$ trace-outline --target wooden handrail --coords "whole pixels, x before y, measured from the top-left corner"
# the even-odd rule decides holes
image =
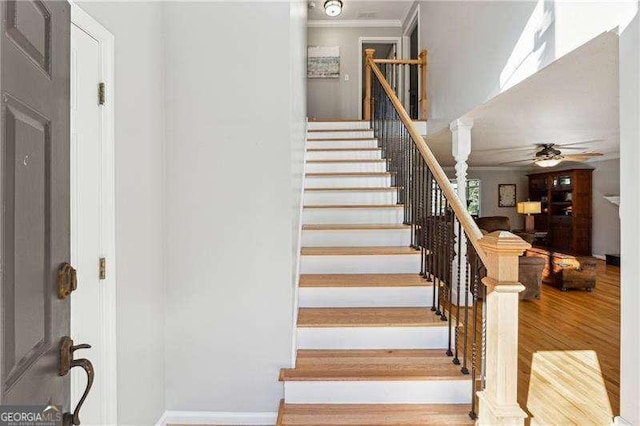
[[[372,55],[367,57],[367,68],[373,72],[390,99],[400,118],[440,187],[464,230],[469,240],[475,249],[484,264],[488,265],[487,259],[484,248],[479,243],[483,235],[475,222],[456,194],[447,176],[419,132],[393,89],[386,80],[380,69],[374,61]]]
[[[420,94],[419,98],[420,112],[420,119],[427,120],[428,116],[427,79],[427,51],[423,49],[420,53],[418,59],[373,59],[375,49],[365,49],[365,96],[363,100],[363,120],[371,120],[371,64],[411,65],[417,65],[420,69]]]
[[[421,59],[410,60],[394,59],[373,59],[374,63],[379,64],[391,64],[412,65],[422,65],[422,63]]]

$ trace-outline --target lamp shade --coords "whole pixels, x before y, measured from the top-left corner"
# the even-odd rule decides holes
[[[517,213],[522,214],[537,214],[541,213],[541,202],[537,201],[527,201],[525,202],[521,202],[517,203]]]

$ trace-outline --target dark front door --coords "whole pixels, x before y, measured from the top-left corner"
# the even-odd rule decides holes
[[[70,236],[69,195],[69,129],[70,7],[66,1],[2,0],[0,4],[0,90],[1,94],[0,127],[0,168],[2,208],[0,212],[1,348],[1,374],[0,403],[15,405],[62,405],[65,410],[69,410],[69,376],[59,377],[60,342],[69,332],[70,309],[69,298],[60,300],[57,293],[58,273],[62,264],[69,261]]]
[[[419,119],[419,96],[418,73],[418,66],[409,66],[409,114],[412,119]],[[417,59],[419,54],[418,37],[418,25],[416,25],[410,34],[410,59]]]

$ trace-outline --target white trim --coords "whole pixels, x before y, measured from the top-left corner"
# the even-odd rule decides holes
[[[420,10],[420,4],[415,0],[411,7],[407,11],[405,15],[401,21],[402,22],[403,34],[405,36],[408,31],[408,27],[412,27],[416,17],[417,16],[419,20],[419,12],[415,12]]]
[[[171,424],[196,425],[273,425],[277,422],[277,412],[244,412],[242,413],[228,412],[190,411],[165,411],[156,424],[156,426],[165,426]]]
[[[316,27],[314,28],[323,27],[402,27],[402,22],[399,20],[309,20],[307,23],[307,27]]]
[[[378,37],[374,36],[370,36],[366,37],[359,37],[358,44],[358,65],[359,63],[358,71],[358,118],[362,118],[363,111],[362,110],[362,71],[362,50],[364,42],[382,43],[389,42],[396,45],[396,55],[401,56],[402,54],[402,37],[386,37],[382,36]]]
[[[116,267],[115,244],[115,170],[114,107],[115,103],[114,90],[114,56],[115,42],[112,34],[83,10],[75,2],[70,2],[71,16],[71,23],[96,39],[100,47],[101,79],[106,85],[106,96],[105,103],[101,110],[102,145],[100,154],[102,163],[101,194],[102,215],[101,220],[101,253],[107,260],[106,278],[101,284],[103,321],[102,336],[102,374],[104,386],[101,404],[102,418],[106,424],[117,424],[117,382],[116,321]],[[74,395],[82,391],[77,384],[71,383],[71,390]],[[73,242],[77,235],[72,235],[72,260],[74,257]],[[73,323],[73,309],[71,314]]]
[[[596,254],[592,253],[592,257],[593,257],[599,260],[605,260],[606,262],[606,256],[604,255]]]

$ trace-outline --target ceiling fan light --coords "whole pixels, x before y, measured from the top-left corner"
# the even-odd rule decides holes
[[[545,168],[554,167],[562,162],[562,159],[554,158],[550,158],[552,159],[548,159],[536,160],[535,163],[536,165]]]
[[[335,17],[341,14],[342,10],[343,4],[341,0],[327,0],[324,4],[325,13],[329,16],[331,17]]]

